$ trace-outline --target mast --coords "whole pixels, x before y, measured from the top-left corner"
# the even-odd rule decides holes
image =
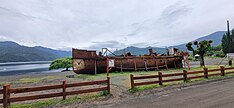
[[[227,20],[227,35],[230,36],[229,24],[229,20]]]
[[[227,37],[230,38],[231,38],[230,35],[229,24],[229,20],[227,20]],[[229,66],[233,65],[232,64],[232,60],[229,59]],[[232,40],[229,40],[229,44],[232,43]],[[233,51],[229,51],[229,53],[231,52]],[[229,50],[230,50],[230,49],[229,48]]]

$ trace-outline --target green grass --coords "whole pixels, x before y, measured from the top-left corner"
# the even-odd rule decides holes
[[[103,91],[96,94],[97,95],[93,95],[85,96],[81,97],[78,95],[73,96],[64,100],[56,99],[50,99],[46,100],[38,101],[32,103],[18,104],[12,104],[11,103],[10,108],[33,108],[48,107],[58,105],[65,105],[76,102],[83,100],[88,100],[100,98],[101,97],[106,96],[109,94],[105,91]]]
[[[174,72],[182,72],[183,70],[187,70],[187,68],[178,68],[174,69],[167,69],[169,70],[164,69],[151,71],[135,71],[137,72],[133,71],[117,72],[118,71],[109,73],[109,75],[110,77],[119,76],[132,74],[137,75],[155,74],[157,74],[157,72],[169,73]],[[106,78],[106,73],[102,73],[100,74],[79,74],[75,75],[75,78],[79,78],[85,80],[94,80]],[[203,67],[193,67],[192,66],[191,71],[194,70],[203,70]],[[217,67],[217,66],[206,66],[210,69],[218,68]]]
[[[227,74],[224,76],[213,76],[206,78],[198,78],[190,80],[185,81],[187,82],[181,81],[177,81],[165,83],[164,82],[162,86],[161,86],[157,84],[149,85],[145,86],[135,87],[131,89],[128,89],[128,92],[133,93],[140,92],[142,91],[156,88],[169,86],[173,85],[177,85],[189,83],[192,83],[200,81],[210,81],[219,79],[224,78],[233,77],[234,75],[234,74]]]
[[[25,108],[25,107],[29,108],[40,107],[44,107],[58,105],[64,105],[75,102],[81,100],[91,99],[95,99],[101,96],[104,96],[108,94],[106,92],[102,92],[98,94],[97,95],[81,97],[77,95],[77,96],[72,97],[65,100],[52,99],[34,102],[30,104],[13,104],[12,103],[11,108]],[[163,69],[159,71],[147,71],[127,72],[114,72],[110,73],[112,84],[119,83],[120,83],[123,85],[128,85],[129,83],[129,76],[130,74],[137,75],[154,75],[159,73],[157,72],[163,72],[163,74],[168,73],[182,72],[185,69],[183,68],[177,68],[175,69],[168,69],[170,70]],[[214,77],[210,77],[207,79],[201,78],[190,80],[185,82],[181,81],[177,81],[173,82],[163,83],[163,86],[161,86],[157,84],[145,86],[136,87],[132,89],[129,89],[128,92],[133,93],[156,88],[161,87],[173,85],[183,84],[186,83],[190,83],[198,81],[212,80],[215,79],[223,78],[231,76],[234,76],[234,74],[232,75],[220,76]],[[106,73],[103,73],[101,74],[92,75],[88,74],[79,74],[75,75],[75,78],[85,80],[94,80],[105,79],[106,77]],[[58,77],[54,76],[46,76],[48,77],[29,78],[23,78],[18,81],[14,82],[15,83],[38,83],[44,80],[49,79],[55,79]],[[203,67],[192,67],[190,71],[201,70],[203,70]],[[220,67],[215,66],[207,66],[207,68],[212,69],[216,69]],[[120,78],[120,80],[116,81],[113,79],[117,79]],[[231,66],[227,66],[225,67],[229,67]]]
[[[45,76],[47,77],[43,77],[31,78],[23,78],[16,82],[17,83],[38,83],[44,80],[51,79],[55,79],[59,77],[53,76]]]
[[[186,81],[187,82],[181,81],[177,81],[164,83],[162,84],[164,85],[160,86],[158,84],[143,86],[133,88],[128,90],[128,92],[133,93],[142,91],[150,89],[152,89],[160,87],[173,85],[177,85],[186,83],[190,83],[198,81],[206,81],[218,79],[222,78],[226,78],[232,76],[234,76],[234,74],[227,74],[229,75],[221,76],[216,76],[208,77],[208,79],[204,78],[199,78]],[[180,72],[182,72],[183,69],[169,69],[171,70],[167,70],[161,71],[164,73],[162,74],[168,73],[172,73],[172,71],[175,72],[175,71]],[[204,67],[192,67],[190,71],[203,70]],[[214,65],[212,66],[205,66],[209,69],[215,69],[220,68]],[[195,74],[198,75],[203,75],[203,73],[199,74]],[[224,66],[227,67],[233,67],[231,66]]]
[[[129,91],[127,92],[134,93],[142,91],[151,89],[160,87],[160,85],[156,84],[152,84],[154,85],[149,85],[145,86],[135,87],[131,89],[127,90]]]
[[[38,83],[45,80],[51,80],[59,78],[58,76],[47,76],[45,77],[40,77],[26,78],[22,78],[18,80],[14,81],[4,82],[0,82],[0,86],[2,86],[7,83],[13,84],[17,84],[30,83]]]

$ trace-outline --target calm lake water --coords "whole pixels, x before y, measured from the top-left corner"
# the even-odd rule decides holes
[[[52,72],[59,72],[62,70],[51,70],[51,71],[48,69],[51,62],[52,61],[39,61],[35,62],[12,62],[4,63],[0,63],[0,76],[3,76],[18,75],[30,73],[36,73],[36,74]]]

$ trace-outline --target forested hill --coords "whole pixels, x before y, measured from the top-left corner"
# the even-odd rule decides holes
[[[140,48],[132,46],[131,47],[127,47],[127,48],[115,51],[114,50],[114,54],[119,55],[124,54],[124,52],[127,53],[127,52],[131,52],[132,55],[140,55],[149,54],[149,50],[147,50],[151,48],[155,51],[153,52],[161,53],[161,54],[166,52],[166,49],[164,48],[154,47]]]
[[[0,41],[0,62],[18,62],[35,61],[48,61],[53,60],[57,58],[66,57],[71,56],[71,52],[70,51],[66,51],[56,50],[39,46],[33,47],[31,47],[23,46],[11,41]]]
[[[225,31],[219,31],[212,33],[206,36],[204,36],[194,40],[195,41],[210,40],[212,40],[213,41],[211,45],[214,46],[218,46],[216,45],[221,44],[221,42],[223,35],[227,32]],[[169,46],[172,47],[178,48],[182,50],[187,51],[186,44],[188,43],[186,43],[182,44],[173,46]]]
[[[124,53],[125,52],[130,52],[135,55],[138,55],[149,54],[148,50],[149,48],[153,48],[155,52],[160,53],[164,53],[166,52],[166,48],[152,47],[140,48],[132,46],[130,47],[129,47],[122,49],[119,50],[114,52],[115,54],[120,55]],[[223,35],[227,32],[223,31],[218,31],[213,33],[212,33],[206,36],[203,36],[197,39],[194,39],[194,41],[210,40],[214,41],[212,42],[212,46],[218,46],[216,45],[221,44],[221,42]],[[172,46],[168,47],[170,48],[177,48],[184,51],[187,51],[186,45],[188,42],[183,44]]]

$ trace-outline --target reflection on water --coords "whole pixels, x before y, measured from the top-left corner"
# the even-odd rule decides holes
[[[56,72],[60,72],[60,70],[51,70],[51,71],[48,69],[51,62],[49,61],[38,61],[36,62],[12,62],[4,63],[0,63],[0,76],[3,76],[16,75],[30,73],[39,73]]]

